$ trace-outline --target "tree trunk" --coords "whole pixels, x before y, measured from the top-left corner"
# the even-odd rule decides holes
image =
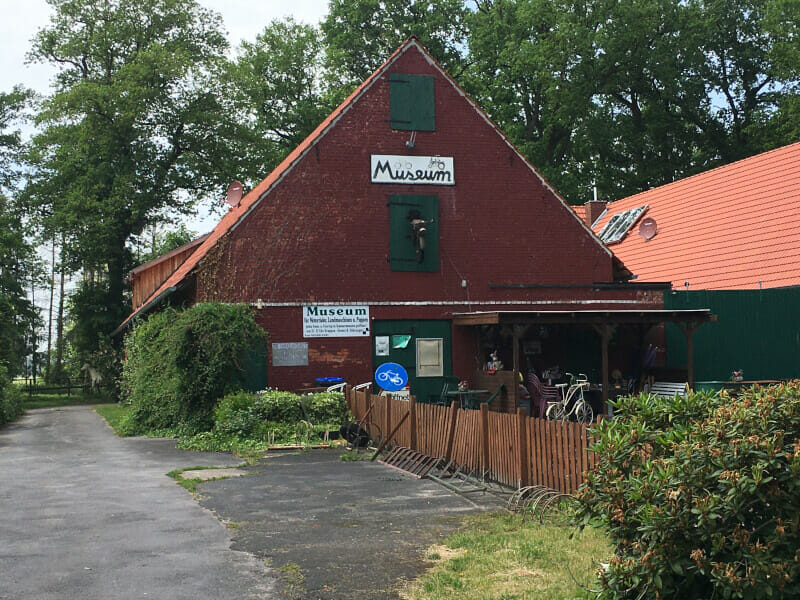
[[[50,296],[48,312],[48,328],[47,349],[45,361],[46,361],[46,382],[52,382],[53,380],[51,369],[52,326],[55,282],[55,238],[52,241],[51,266],[50,289]]]
[[[57,318],[56,362],[56,373],[59,378],[63,378],[63,352],[64,348],[63,329],[64,296],[65,278],[65,271],[62,263],[60,266],[60,287],[59,302]],[[62,239],[62,249],[63,247],[63,237]]]
[[[36,360],[38,340],[36,331],[35,322],[31,322],[31,350],[32,354],[31,365],[33,386],[36,386],[37,368],[37,360]],[[31,303],[35,311],[36,310],[35,297],[35,277],[31,276]]]

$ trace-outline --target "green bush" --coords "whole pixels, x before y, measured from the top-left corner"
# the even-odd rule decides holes
[[[145,434],[154,430],[175,430],[190,434],[212,429],[214,408],[219,399],[229,392],[244,387],[248,355],[251,351],[263,349],[267,334],[255,323],[251,311],[245,306],[203,303],[182,311],[169,308],[150,316],[147,321],[137,326],[126,338],[122,382],[123,399],[133,406],[122,428],[129,434]]]
[[[600,574],[601,598],[744,598],[793,598],[800,595],[800,381],[777,386],[747,390],[740,398],[700,393],[665,401],[644,395],[620,400],[616,410],[617,418],[596,425],[594,450],[601,461],[579,493],[578,524],[598,523],[608,530],[616,554]]]
[[[0,425],[13,421],[24,412],[22,393],[12,384],[6,368],[0,364]]]
[[[258,394],[239,391],[227,395],[219,402],[214,410],[214,429],[209,432],[202,432],[181,443],[180,447],[198,450],[236,450],[240,448],[265,448],[272,444],[282,445],[308,442],[326,430],[337,430],[347,418],[348,414],[343,393],[323,393],[301,396],[288,392],[267,390]],[[311,425],[310,431],[308,425],[300,426],[305,421]]]
[[[222,399],[215,410],[215,421],[214,430],[222,434],[245,438],[265,439],[271,433],[286,427],[292,428],[300,421],[307,421],[313,425],[337,430],[346,417],[347,410],[342,393],[324,393],[302,396],[288,392],[268,390],[258,394],[252,394],[241,392],[231,394]]]

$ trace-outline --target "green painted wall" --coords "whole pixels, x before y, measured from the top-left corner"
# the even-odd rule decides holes
[[[745,380],[789,378],[800,377],[800,287],[764,290],[678,291],[665,295],[665,308],[670,310],[708,308],[718,316],[718,321],[702,325],[694,336],[695,377],[696,381],[729,380],[733,369],[743,369]],[[685,336],[675,325],[666,325],[667,362],[669,366],[684,366],[686,362]]]
[[[439,398],[445,378],[452,377],[452,322],[443,320],[375,320],[372,324],[373,356],[373,372],[380,365],[387,362],[395,362],[403,366],[408,373],[411,394],[416,396],[418,402],[429,402]],[[417,377],[416,370],[416,342],[418,338],[441,338],[443,342],[443,352],[444,370],[443,377]],[[394,347],[394,343],[390,343],[390,354],[386,356],[376,356],[375,351],[375,336],[409,336],[408,343],[403,347]]]

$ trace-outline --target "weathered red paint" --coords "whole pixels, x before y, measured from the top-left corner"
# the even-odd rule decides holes
[[[302,303],[338,302],[369,305],[372,319],[446,319],[465,310],[601,308],[598,304],[580,306],[579,301],[608,301],[613,308],[633,308],[632,304],[614,305],[613,300],[636,301],[651,308],[660,298],[629,291],[596,291],[590,288],[491,289],[489,284],[585,285],[612,280],[612,257],[519,155],[413,43],[385,72],[426,74],[435,76],[436,131],[416,133],[414,150],[407,149],[408,131],[393,131],[389,124],[389,88],[385,77],[367,89],[239,225],[233,228],[198,270],[196,300],[266,303],[257,313],[258,322],[270,333],[271,342],[309,342],[309,367],[270,367],[269,385],[294,389],[320,375],[341,376],[353,383],[371,379],[371,338],[302,338]],[[439,199],[439,271],[434,273],[392,272],[389,266],[389,194],[436,194]],[[370,184],[370,154],[411,154],[454,157],[456,186]],[[474,342],[468,331],[458,329],[453,336],[453,372],[470,374],[475,367]],[[372,304],[389,302],[450,303],[419,306]],[[535,306],[495,303],[531,301]]]

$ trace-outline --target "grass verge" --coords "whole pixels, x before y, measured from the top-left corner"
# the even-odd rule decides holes
[[[593,588],[599,562],[607,560],[613,551],[603,533],[588,529],[579,533],[559,519],[541,524],[535,519],[523,520],[520,516],[503,513],[494,513],[468,517],[464,527],[446,539],[443,544],[429,549],[426,558],[435,562],[431,570],[400,592],[403,600],[559,600],[596,597],[579,586]]]
[[[124,435],[121,430],[121,423],[123,418],[127,415],[130,410],[129,406],[118,404],[105,404],[96,406],[94,409],[99,415],[105,419],[115,432],[116,435],[120,436]]]
[[[214,470],[235,469],[244,465],[222,466],[214,466],[204,465],[200,466],[188,467],[174,470],[167,473],[168,476],[176,480],[177,483],[194,495],[197,491],[197,485],[204,482],[213,481],[228,478],[224,476],[207,478],[200,478],[184,477],[183,473],[190,471],[207,470]],[[232,527],[237,527],[239,524],[233,524]]]
[[[24,395],[23,405],[25,409],[50,408],[54,407],[77,406],[103,404],[109,401],[105,395],[101,394],[86,394],[78,392],[70,395],[51,393],[33,394],[32,396]]]

